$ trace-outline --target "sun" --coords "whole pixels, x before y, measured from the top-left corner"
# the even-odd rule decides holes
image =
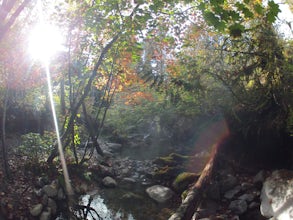
[[[63,49],[62,45],[63,41],[62,34],[61,36],[61,31],[56,27],[52,25],[48,24],[38,24],[38,25],[34,27],[29,37],[29,43],[28,47],[30,55],[35,59],[39,60],[43,62],[48,62],[52,56]]]

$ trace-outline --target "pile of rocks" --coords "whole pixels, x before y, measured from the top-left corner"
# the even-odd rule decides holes
[[[215,181],[210,186],[206,198],[199,208],[196,212],[193,218],[203,220],[216,219],[251,220],[249,219],[262,220],[271,218],[277,220],[293,219],[293,171],[283,170],[278,170],[273,172],[261,171],[254,176],[236,175],[224,171],[219,173]]]
[[[41,220],[49,220],[54,216],[57,214],[57,203],[61,201],[65,202],[64,201],[66,197],[63,189],[59,183],[59,181],[55,180],[50,183],[49,184],[47,178],[41,177],[37,179],[36,188],[34,191],[39,200],[39,203],[34,205],[30,209],[30,214],[35,217],[37,217]]]

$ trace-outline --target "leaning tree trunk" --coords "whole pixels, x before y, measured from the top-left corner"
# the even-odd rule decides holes
[[[213,175],[213,173],[218,156],[221,144],[221,143],[214,145],[212,151],[210,158],[208,162],[202,172],[199,178],[191,188],[190,188],[186,197],[182,202],[180,206],[177,210],[169,219],[170,220],[190,220],[194,214],[196,210],[200,204],[202,200],[203,195],[209,185],[211,179]]]
[[[70,115],[68,122],[67,128],[64,132],[61,138],[61,142],[62,141],[66,140],[74,124],[75,119],[79,109],[88,95],[91,90],[91,87],[94,81],[97,74],[98,70],[102,63],[105,56],[112,46],[117,40],[120,35],[120,33],[118,33],[105,47],[101,53],[100,57],[95,65],[91,75],[85,87],[80,99],[79,100],[73,108]],[[58,154],[58,152],[56,144],[55,144],[54,148],[49,157],[47,161],[50,165]]]

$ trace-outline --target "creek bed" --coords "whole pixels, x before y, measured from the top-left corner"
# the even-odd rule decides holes
[[[177,202],[172,204],[172,202],[167,204],[160,204],[149,198],[145,191],[145,187],[137,185],[131,189],[125,189],[117,187],[118,188],[104,189],[100,190],[95,193],[91,193],[81,196],[80,201],[81,205],[87,205],[91,195],[92,197],[91,207],[97,211],[97,212],[103,220],[155,220],[159,219],[160,212],[165,208],[169,208],[173,207],[173,209],[178,206]],[[89,215],[87,219],[91,220],[95,219],[90,216]]]

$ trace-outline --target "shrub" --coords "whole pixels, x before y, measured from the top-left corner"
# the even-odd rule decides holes
[[[21,136],[22,141],[21,145],[17,147],[17,151],[21,153],[21,155],[27,157],[26,159],[32,163],[37,164],[41,162],[46,160],[49,154],[53,147],[52,146],[55,140],[55,136],[53,132],[51,132],[45,131],[43,136],[38,133],[28,133],[24,135]]]

